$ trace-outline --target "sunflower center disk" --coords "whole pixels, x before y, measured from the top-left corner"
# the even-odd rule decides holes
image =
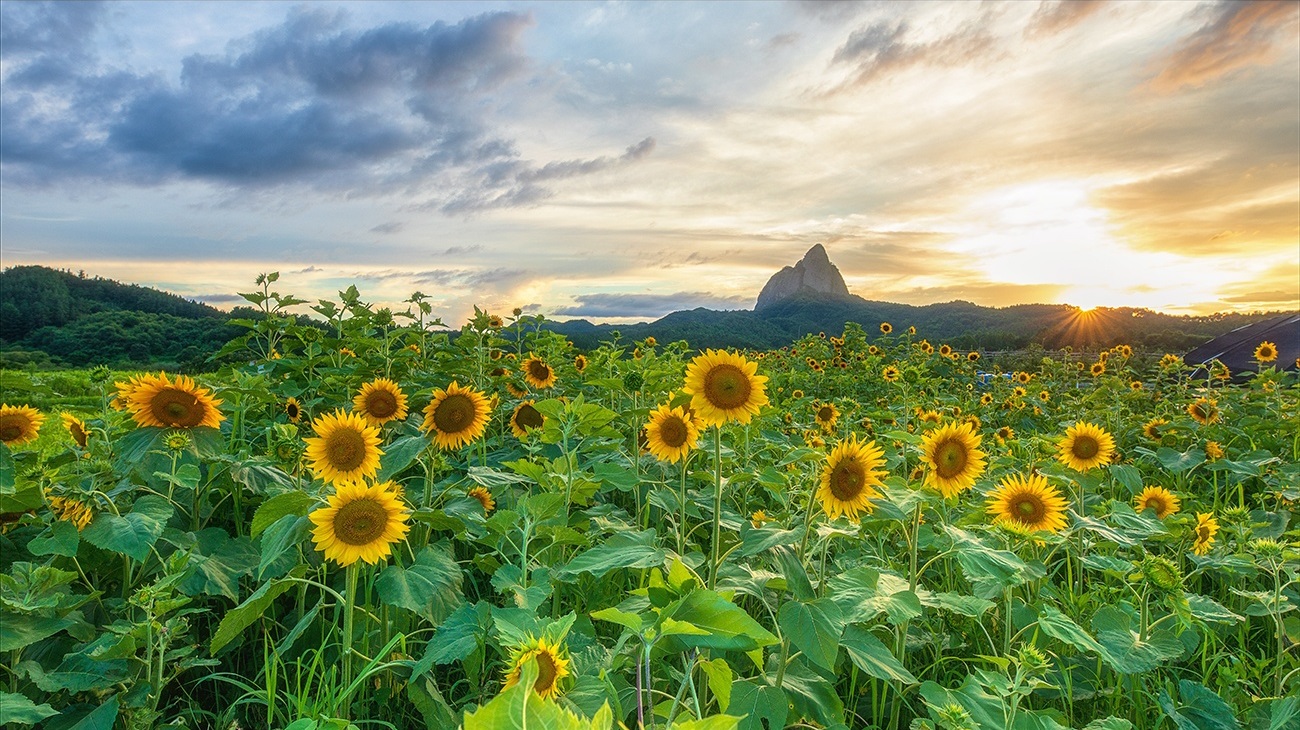
[[[377,540],[386,532],[389,516],[387,510],[379,503],[371,499],[363,498],[348,503],[339,508],[334,520],[334,532],[338,539],[347,544],[356,546],[367,545]]]
[[[680,419],[674,418],[668,418],[660,423],[659,434],[660,439],[668,446],[674,448],[679,448],[687,441],[687,429]]]
[[[1097,455],[1100,447],[1097,441],[1090,437],[1079,437],[1075,439],[1073,447],[1073,453],[1077,458],[1084,459],[1091,459]]]
[[[192,394],[182,391],[171,389],[164,389],[154,396],[150,404],[151,411],[156,419],[167,426],[174,427],[189,428],[197,425],[203,420],[203,407]]]
[[[365,460],[366,446],[363,435],[358,431],[351,429],[338,429],[330,435],[326,444],[326,449],[329,462],[336,470],[344,472],[352,471],[360,467]]]
[[[537,409],[530,405],[523,405],[518,409],[515,419],[518,426],[523,429],[536,428],[544,425],[544,420],[542,415]]]
[[[367,411],[371,416],[381,419],[392,417],[398,411],[396,398],[390,393],[383,391],[377,391],[368,396],[366,402],[366,407]]]
[[[833,414],[833,410],[829,407],[823,407],[818,411],[817,418],[819,421],[826,422],[832,418]]]
[[[957,441],[946,441],[938,446],[935,452],[936,471],[939,476],[945,479],[950,479],[962,473],[965,469],[968,459],[967,451],[964,444]]]
[[[533,687],[539,694],[549,690],[554,686],[557,680],[557,668],[554,660],[548,651],[540,651],[535,655],[539,671],[538,677]]]
[[[433,415],[434,424],[441,433],[456,433],[468,427],[473,421],[475,414],[475,406],[468,396],[460,394],[456,394],[448,396],[440,402]]]
[[[16,440],[22,436],[25,431],[24,424],[14,419],[6,419],[0,422],[0,441],[7,442]]]
[[[535,379],[539,381],[546,381],[550,376],[550,369],[548,365],[539,361],[531,361],[528,366],[530,375]]]
[[[1040,499],[1032,495],[1022,495],[1015,504],[1015,508],[1018,515],[1018,521],[1024,524],[1031,525],[1037,524],[1042,520],[1045,515],[1045,506]]]
[[[748,402],[751,392],[750,380],[741,369],[733,365],[725,364],[716,366],[709,371],[705,379],[704,389],[707,400],[715,407],[724,410],[734,409],[743,406]]]
[[[865,482],[865,468],[855,460],[847,460],[837,465],[832,472],[830,482],[830,491],[840,501],[852,501],[860,495]]]

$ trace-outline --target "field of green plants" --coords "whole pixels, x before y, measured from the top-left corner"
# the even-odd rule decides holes
[[[479,312],[455,334],[430,330],[430,304],[417,293],[404,313],[371,307],[352,289],[311,306],[326,327],[303,326],[287,310],[306,303],[272,291],[276,275],[263,275],[248,300],[267,314],[225,349],[247,364],[195,380],[173,373],[5,373],[0,426],[0,663],[0,721],[41,728],[575,728],[751,729],[828,728],[1294,730],[1300,726],[1300,543],[1294,519],[1300,494],[1300,383],[1261,342],[1252,373],[1193,372],[1175,355],[1117,346],[1103,352],[1040,352],[1011,361],[928,341],[905,322],[860,324],[767,352],[695,352],[689,344],[615,340],[581,353],[529,316]]]

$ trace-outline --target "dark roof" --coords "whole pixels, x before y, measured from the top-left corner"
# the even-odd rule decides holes
[[[1300,312],[1293,312],[1243,326],[1215,338],[1187,353],[1183,358],[1186,363],[1193,366],[1200,366],[1217,359],[1229,368],[1232,373],[1239,374],[1256,370],[1254,353],[1259,344],[1266,341],[1271,342],[1277,347],[1278,359],[1272,364],[1280,370],[1296,370],[1296,362],[1300,355]]]

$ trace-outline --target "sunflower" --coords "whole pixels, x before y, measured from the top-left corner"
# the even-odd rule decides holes
[[[952,355],[952,350],[951,346],[947,344],[942,344],[939,349],[939,354],[944,357],[948,357]]]
[[[574,360],[574,367],[578,372],[582,372],[588,367],[588,360],[584,355],[578,354]]]
[[[760,529],[766,522],[772,520],[766,514],[764,510],[758,510],[753,512],[750,519],[752,524],[755,529]]]
[[[404,539],[409,529],[407,508],[400,501],[398,488],[391,482],[368,485],[362,482],[337,484],[335,494],[327,498],[327,505],[310,512],[309,518],[316,526],[313,531],[313,540],[317,549],[324,553],[324,557],[342,566],[349,566],[359,559],[372,565],[386,559],[391,553],[391,546]]]
[[[1226,455],[1221,445],[1215,441],[1207,441],[1204,447],[1204,450],[1208,459],[1214,461],[1221,459]]]
[[[133,419],[141,426],[167,428],[219,427],[224,418],[218,408],[222,401],[213,398],[208,390],[199,386],[190,377],[179,375],[172,381],[164,372],[156,376],[148,375],[141,377],[138,386],[132,390],[128,406]]]
[[[653,347],[657,346],[657,342],[656,338],[652,336],[645,337],[644,346],[653,348]]]
[[[1254,358],[1261,363],[1272,362],[1276,360],[1278,356],[1278,350],[1275,344],[1269,341],[1263,341],[1257,347],[1254,352]]]
[[[995,517],[995,522],[1029,531],[1058,532],[1066,526],[1065,514],[1067,506],[1066,500],[1056,488],[1048,484],[1046,478],[1039,474],[1032,474],[1028,476],[1014,475],[1005,477],[987,498],[986,512]]]
[[[1187,406],[1187,413],[1194,419],[1203,425],[1208,425],[1219,420],[1220,415],[1216,401],[1205,397],[1201,397]]]
[[[938,411],[930,410],[918,409],[918,421],[924,424],[937,424],[942,422],[942,416]]]
[[[290,397],[285,401],[283,409],[290,422],[295,424],[299,422],[303,414],[300,402],[295,397]]]
[[[408,413],[407,397],[396,383],[386,378],[378,378],[363,385],[360,391],[353,399],[354,411],[373,426],[380,426],[391,421],[405,419]]]
[[[559,682],[570,675],[569,666],[570,660],[565,656],[566,652],[559,642],[550,643],[544,638],[535,638],[529,637],[523,645],[513,649],[509,669],[506,674],[504,685],[506,689],[519,683],[522,668],[530,659],[537,660],[538,675],[533,688],[540,697],[554,699],[559,695]]]
[[[545,421],[543,414],[534,407],[534,401],[529,400],[519,403],[512,413],[510,420],[511,429],[516,438],[524,441],[529,430],[542,427]]]
[[[312,472],[324,482],[340,485],[375,475],[379,468],[381,454],[379,428],[370,425],[359,415],[345,412],[340,409],[333,413],[319,417],[311,425],[317,437],[304,439],[307,445],[305,455],[309,459]]]
[[[915,335],[917,331],[915,326],[909,326],[907,333],[909,335]]]
[[[980,353],[973,351],[967,354],[967,359],[971,362],[977,362],[980,358]]]
[[[63,424],[78,447],[83,449],[87,448],[88,442],[88,433],[85,423],[73,414],[66,412],[62,412],[61,419]]]
[[[870,500],[881,495],[876,488],[881,485],[886,472],[879,469],[884,463],[883,450],[873,441],[861,444],[855,434],[848,439],[840,442],[830,453],[821,475],[820,484],[816,496],[830,519],[844,515],[852,522],[857,522],[860,513],[869,513],[874,509]]]
[[[896,367],[891,365],[892,366],[887,366],[883,369],[882,374],[883,379],[887,382],[895,382],[899,379],[900,375],[899,371]]]
[[[1027,393],[1026,389],[1020,386],[1016,386],[1013,390],[1012,395],[1016,398],[1021,398],[1026,397]]]
[[[1009,426],[1002,426],[995,432],[995,437],[999,444],[1003,444],[1015,438],[1015,434],[1013,428]]]
[[[1166,353],[1159,362],[1159,367],[1164,368],[1168,368],[1175,367],[1182,364],[1182,358],[1174,354]]]
[[[349,348],[345,347],[339,349],[340,354],[349,357],[356,357],[356,353]]]
[[[1103,363],[1107,361],[1109,357],[1109,351],[1102,351],[1098,353],[1098,357],[1099,361]]]
[[[1156,417],[1148,421],[1143,427],[1143,433],[1146,438],[1152,441],[1158,442],[1162,440],[1163,434],[1162,427],[1170,423],[1167,419]]]
[[[1038,395],[1039,400],[1045,403],[1050,401],[1051,397],[1050,392],[1046,390],[1042,390]]]
[[[1194,529],[1195,537],[1192,552],[1197,555],[1206,555],[1215,541],[1214,535],[1219,531],[1219,524],[1212,513],[1197,513],[1197,523]]]
[[[1157,518],[1162,519],[1179,511],[1180,507],[1180,499],[1170,491],[1162,487],[1147,487],[1136,498],[1134,504],[1135,511],[1140,513],[1149,508],[1154,510]]]
[[[506,381],[506,391],[512,396],[516,398],[523,398],[528,395],[528,391],[515,382],[511,381]]]
[[[1144,389],[1144,385],[1141,381],[1135,380],[1130,382],[1129,386],[1131,390],[1135,392],[1139,392]]]
[[[493,329],[500,329],[504,326],[504,322],[501,316],[497,315],[490,315],[488,322],[488,326]]]
[[[869,354],[873,355],[877,355],[880,353],[880,349],[875,345],[869,345],[868,350]]]
[[[945,498],[949,498],[973,486],[975,479],[986,469],[985,453],[980,450],[981,439],[970,423],[954,423],[935,429],[923,437],[921,445],[922,454],[921,463],[928,467],[927,484],[938,489]]]
[[[1125,344],[1123,344],[1116,347],[1115,350],[1117,354],[1124,358],[1131,358],[1133,353],[1132,346]]]
[[[887,335],[891,333],[893,329],[891,324],[887,322],[882,322],[879,327],[881,333]]]
[[[838,419],[840,412],[834,404],[830,403],[824,403],[819,406],[815,415],[815,419],[818,424],[824,431],[828,432],[832,431]]]
[[[918,347],[924,352],[928,355],[934,353],[934,349],[933,345],[926,340],[922,340],[919,344]]]
[[[0,440],[6,445],[11,447],[29,442],[36,439],[46,417],[35,409],[27,406],[12,406],[5,404],[0,406]]]
[[[489,490],[482,486],[476,486],[468,490],[467,495],[480,503],[485,513],[489,514],[495,509],[495,502]]]
[[[53,513],[58,519],[73,523],[79,532],[89,525],[94,516],[94,512],[86,503],[73,498],[54,496],[48,496],[47,500]]]
[[[557,379],[553,369],[543,360],[534,354],[530,354],[529,358],[524,362],[521,368],[526,382],[537,389],[544,389],[552,387]]]
[[[1091,376],[1100,376],[1106,372],[1106,367],[1103,361],[1099,360],[1098,362],[1093,363],[1090,369]]]
[[[1066,430],[1065,436],[1057,443],[1058,452],[1057,459],[1075,471],[1086,472],[1096,467],[1109,463],[1115,451],[1114,438],[1103,429],[1090,423],[1078,422]]]
[[[1024,371],[1017,371],[1014,375],[1014,380],[1022,384],[1027,384],[1031,381],[1033,376],[1029,373]]]
[[[670,403],[660,406],[649,414],[649,420],[645,426],[648,450],[657,458],[674,464],[682,459],[696,446],[700,433],[700,422],[683,407],[671,408]]]
[[[994,398],[991,393],[983,393],[980,399],[980,404],[986,406],[992,404]]]
[[[803,398],[805,394],[802,389],[796,389],[792,391],[791,396],[794,399],[799,399]]]
[[[462,387],[454,380],[446,389],[435,389],[433,400],[425,409],[422,429],[430,435],[435,445],[443,449],[454,449],[477,440],[485,432],[490,413],[487,400],[483,394],[469,387]],[[555,381],[552,373],[551,382]]]
[[[684,391],[692,396],[691,407],[705,424],[720,426],[731,421],[747,423],[769,402],[765,390],[766,376],[757,375],[757,364],[740,355],[720,350],[707,350],[692,360],[686,370]]]

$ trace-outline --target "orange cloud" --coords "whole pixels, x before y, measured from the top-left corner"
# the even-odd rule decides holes
[[[1290,0],[1250,2],[1225,2],[1220,7],[1217,17],[1183,40],[1163,62],[1163,69],[1150,83],[1151,88],[1160,92],[1173,92],[1185,86],[1198,87],[1234,71],[1254,65],[1268,65],[1276,56],[1278,42],[1284,34],[1294,40],[1297,17],[1300,13],[1300,4]]]

